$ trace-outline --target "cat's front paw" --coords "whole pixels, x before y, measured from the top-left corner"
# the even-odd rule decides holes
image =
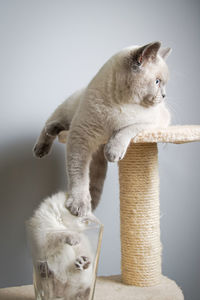
[[[81,240],[79,236],[76,234],[77,235],[69,234],[66,236],[65,242],[71,246],[74,246],[80,244],[80,240]]]
[[[104,150],[104,154],[106,159],[110,162],[116,162],[123,159],[125,155],[127,148],[128,147],[124,145],[118,141],[114,139],[112,141],[112,139],[105,145]]]
[[[77,258],[75,262],[75,266],[77,270],[83,271],[84,270],[89,268],[87,267],[89,267],[91,263],[88,257],[84,256],[80,256],[82,257]]]
[[[69,196],[67,200],[66,201],[65,205],[71,213],[72,214],[76,216],[83,217],[81,216],[86,216],[91,210],[91,200],[89,196],[86,197],[82,196],[78,195],[80,196]]]

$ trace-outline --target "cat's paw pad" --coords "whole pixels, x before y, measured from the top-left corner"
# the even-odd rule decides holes
[[[104,150],[104,154],[106,159],[110,162],[116,162],[123,159],[125,155],[126,151],[126,147],[122,146],[124,145],[114,143],[114,144],[111,142],[109,142],[105,145]]]
[[[80,244],[80,237],[76,235],[67,235],[65,241],[65,242],[71,246],[74,246]]]
[[[86,216],[91,210],[91,205],[90,201],[86,200],[78,199],[75,197],[69,197],[66,201],[65,205],[66,207],[71,213],[72,214],[76,216],[83,217],[81,216]]]
[[[36,144],[33,150],[34,155],[38,158],[41,158],[49,153],[51,146],[51,144],[49,143],[40,143]]]
[[[80,270],[81,271],[86,270],[84,269],[88,269],[88,267],[89,267],[91,263],[88,257],[84,256],[80,256],[82,257],[77,258],[75,262],[75,265],[76,269]]]

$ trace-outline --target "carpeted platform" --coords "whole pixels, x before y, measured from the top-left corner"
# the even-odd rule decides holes
[[[152,287],[137,287],[125,285],[121,283],[120,276],[112,276],[108,277],[99,277],[97,280],[94,300],[183,300],[184,298],[182,292],[175,282],[163,276],[160,284],[156,286]],[[0,289],[0,300],[34,300],[34,290],[32,285],[28,285],[26,286],[16,287]]]

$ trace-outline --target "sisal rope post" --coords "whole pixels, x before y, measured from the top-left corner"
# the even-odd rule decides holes
[[[158,158],[157,143],[172,143],[179,144],[200,141],[200,125],[178,125],[165,128],[150,129],[142,132],[132,140],[125,157],[119,164],[120,198],[121,239],[121,249],[122,257],[121,261],[122,275],[122,283],[121,276],[107,277],[97,279],[97,288],[95,294],[95,300],[101,299],[110,300],[132,299],[133,300],[150,299],[183,300],[184,298],[182,291],[173,280],[168,279],[161,274],[161,254],[160,231],[159,189]],[[59,142],[66,143],[67,131],[59,133]]]
[[[161,280],[161,254],[160,231],[159,187],[158,160],[158,152],[156,143],[144,143],[140,144],[131,144],[128,149],[125,158],[119,162],[120,201],[121,238],[121,258],[122,280],[124,284],[139,286],[151,286],[159,284]]]

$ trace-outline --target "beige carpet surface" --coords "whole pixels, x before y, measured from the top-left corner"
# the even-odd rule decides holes
[[[120,276],[111,276],[109,277],[99,277],[97,280],[94,300],[183,300],[184,298],[182,292],[175,282],[171,280],[166,277],[162,276],[162,280],[160,284],[156,286],[152,287],[138,287],[128,286],[121,283]],[[28,285],[26,286],[16,287],[0,289],[0,300],[34,300],[34,290],[32,285]]]
[[[164,276],[162,276],[161,284],[151,287],[140,287],[130,286],[122,284],[120,276],[112,276],[108,277],[99,277],[96,285],[95,296],[94,300],[184,300],[183,294],[181,290],[174,281],[171,280]]]
[[[200,125],[177,125],[175,126],[170,126],[166,128],[162,128],[152,129],[146,130],[137,135],[132,141],[134,143],[184,143],[191,142],[200,141]],[[60,143],[66,143],[67,135],[67,131],[63,131],[59,134],[58,138]]]

